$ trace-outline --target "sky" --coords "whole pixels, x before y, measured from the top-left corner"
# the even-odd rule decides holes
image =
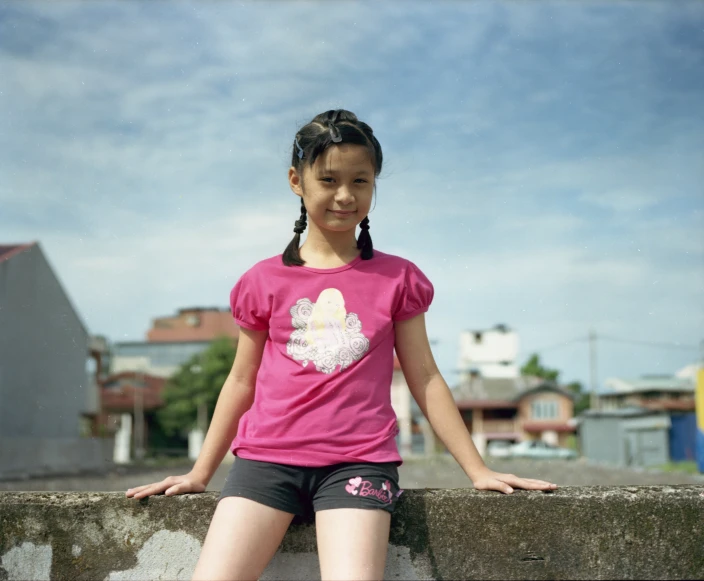
[[[281,253],[292,237],[299,206],[286,180],[296,130],[325,109],[346,108],[371,125],[384,150],[384,163],[370,224],[375,248],[414,261],[434,283],[436,297],[425,319],[438,365],[450,386],[458,381],[459,333],[505,324],[519,333],[521,366],[534,352],[565,381],[590,382],[588,332],[596,332],[597,380],[672,373],[700,359],[704,321],[704,2],[499,2],[387,0],[383,2],[263,1],[164,2],[160,1],[24,2],[0,0],[0,244],[38,241],[90,333],[105,335],[112,342],[144,340],[152,319],[192,305],[227,308],[230,288],[257,261]]]

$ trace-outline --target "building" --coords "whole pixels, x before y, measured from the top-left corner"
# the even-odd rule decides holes
[[[0,478],[7,478],[102,469],[110,464],[112,441],[94,437],[99,409],[98,375],[101,371],[105,343],[99,338],[92,338],[38,243],[0,245],[0,403]]]
[[[120,342],[114,344],[111,360],[111,374],[117,374],[127,372],[140,372],[157,377],[168,378],[179,370],[180,366],[207,349],[212,342],[209,340],[175,342],[168,341],[150,342]]]
[[[120,342],[115,344],[113,350],[111,372],[116,373],[131,371],[139,371],[153,376],[167,378],[175,373],[181,365],[208,348],[211,342],[218,337],[227,336],[237,342],[239,335],[239,328],[235,323],[229,309],[193,307],[179,310],[175,316],[154,318],[152,327],[147,333],[147,341]]]
[[[498,324],[493,329],[476,331],[470,330],[462,332],[460,336],[460,352],[458,364],[460,375],[460,382],[467,381],[471,372],[477,372],[482,378],[501,378],[516,379],[520,377],[520,371],[516,362],[519,350],[519,342],[518,333],[509,329],[506,325]]]
[[[394,354],[394,363],[391,390],[391,402],[398,421],[399,432],[397,436],[397,443],[400,455],[406,457],[415,454],[433,455],[435,450],[435,434],[411,394],[398,359]]]
[[[207,342],[221,336],[228,336],[237,341],[239,334],[239,327],[235,324],[229,308],[225,309],[196,307],[180,309],[175,316],[160,317],[153,320],[152,327],[147,333],[147,341],[151,343],[184,342],[184,343]]]
[[[690,365],[677,372],[674,376],[666,375],[646,375],[637,379],[610,378],[604,382],[608,390],[600,395],[600,409],[606,411],[615,411],[623,409],[638,409],[662,412],[668,416],[670,425],[668,433],[669,451],[669,460],[674,461],[694,460],[696,447],[695,392],[695,371],[698,365]]]
[[[113,434],[119,431],[122,426],[123,420],[122,416],[128,414],[135,418],[134,422],[130,421],[130,426],[135,426],[134,442],[130,442],[130,448],[145,450],[154,446],[164,448],[163,443],[165,439],[156,421],[155,412],[164,404],[162,395],[166,379],[137,372],[121,372],[106,377],[102,382],[101,391],[102,409],[99,422],[107,433]],[[151,435],[151,431],[156,431],[159,442],[155,442]],[[138,426],[143,426],[140,433]]]
[[[610,410],[587,410],[579,415],[579,432],[582,455],[588,459],[617,466],[633,466],[644,467],[666,464],[669,460],[669,450],[668,435],[671,425],[669,416],[666,412],[635,408],[622,408]]]
[[[568,437],[576,431],[574,419],[574,397],[572,393],[551,382],[543,381],[536,378],[519,378],[483,377],[474,370],[452,393],[467,427],[479,452],[483,455],[489,442],[495,440],[514,442],[539,439],[555,445],[566,446]]]
[[[695,386],[694,381],[687,376],[683,377],[662,375],[647,375],[637,379],[609,378],[604,383],[607,390],[599,394],[600,410],[615,410],[630,407],[638,407],[653,410],[667,411],[694,412],[695,408],[695,400],[694,396]]]
[[[575,432],[573,394],[551,382],[546,382],[539,378],[522,377],[517,361],[519,349],[518,333],[502,323],[487,330],[470,330],[462,332],[460,338],[459,372],[460,378],[458,385],[453,390],[453,395],[467,427],[479,452],[483,455],[488,443],[493,440],[505,440],[511,442],[540,439],[555,445],[566,445],[568,436]]]
[[[162,451],[167,447],[178,448],[177,438],[168,438],[161,432],[155,417],[156,408],[162,405],[161,394],[168,378],[194,357],[204,352],[219,337],[229,337],[234,341],[238,340],[239,328],[235,323],[229,309],[194,307],[179,310],[176,315],[155,318],[147,334],[147,341],[116,342],[112,348],[110,375],[103,383],[103,406],[107,411],[101,418],[102,429],[109,434],[119,434],[121,452],[116,454],[122,458],[130,456],[132,450],[137,454],[148,447],[152,451],[156,446]],[[140,413],[137,404],[144,405]],[[140,378],[146,378],[144,386]],[[140,387],[146,390],[140,395]],[[150,433],[158,437],[151,438]]]

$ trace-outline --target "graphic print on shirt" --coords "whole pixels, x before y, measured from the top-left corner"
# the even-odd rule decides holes
[[[369,341],[362,333],[362,324],[357,314],[346,312],[344,298],[339,289],[329,288],[321,292],[316,302],[312,303],[308,298],[299,299],[290,310],[294,330],[287,344],[287,351],[296,361],[301,361],[304,367],[312,361],[318,371],[328,374],[333,373],[337,367],[342,371],[354,362],[360,360],[369,349]]]

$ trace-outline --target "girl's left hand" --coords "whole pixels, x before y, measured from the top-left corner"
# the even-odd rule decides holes
[[[518,477],[512,474],[497,473],[487,468],[478,475],[472,480],[475,489],[480,490],[495,490],[507,494],[511,494],[514,488],[518,488],[530,490],[540,490],[551,491],[557,488],[556,484],[540,480],[523,478]]]

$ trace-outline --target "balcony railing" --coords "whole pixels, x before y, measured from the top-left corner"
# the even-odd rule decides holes
[[[518,423],[516,420],[496,419],[485,419],[482,423],[484,433],[513,433],[519,431]]]

